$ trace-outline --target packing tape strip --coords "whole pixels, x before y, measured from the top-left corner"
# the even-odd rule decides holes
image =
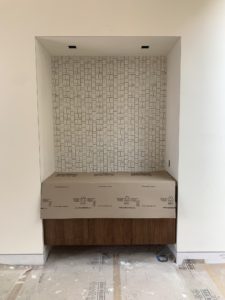
[[[6,299],[9,300],[16,300],[18,295],[19,295],[19,293],[25,282],[29,274],[32,269],[33,268],[30,268],[28,269],[21,274],[18,279],[15,283],[12,289]]]
[[[114,293],[114,300],[121,300],[121,288],[120,271],[119,254],[114,254],[113,261],[113,275]]]
[[[218,289],[225,298],[225,285],[222,281],[221,283],[220,275],[219,277],[213,269],[215,266],[215,268],[218,266],[212,265],[212,266],[208,264],[204,264],[204,268],[207,272],[217,287]],[[221,265],[220,266],[221,268]]]

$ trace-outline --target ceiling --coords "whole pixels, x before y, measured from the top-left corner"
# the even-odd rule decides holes
[[[51,55],[56,56],[122,56],[157,55],[167,55],[170,50],[179,38],[174,36],[157,36],[152,37],[144,36],[110,36],[95,36],[89,37],[85,36],[73,37],[41,37],[36,37],[41,43],[48,51]],[[75,49],[68,49],[68,45],[75,45],[78,47]],[[150,45],[149,49],[141,49],[141,45]]]

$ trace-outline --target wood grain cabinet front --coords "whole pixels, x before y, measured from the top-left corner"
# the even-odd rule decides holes
[[[176,218],[166,219],[167,218],[158,219],[100,219],[47,219],[43,220],[44,232],[44,240],[46,245],[56,246],[77,245],[139,245],[156,244],[160,245],[176,243]]]

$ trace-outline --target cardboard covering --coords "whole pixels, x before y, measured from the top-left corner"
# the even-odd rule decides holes
[[[88,218],[176,218],[176,212],[175,191],[176,181],[166,172],[154,172],[150,173],[55,173],[42,183],[41,202],[41,218],[46,219]]]

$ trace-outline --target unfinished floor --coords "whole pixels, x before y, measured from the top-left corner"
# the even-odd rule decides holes
[[[196,263],[189,261],[185,262],[181,267],[176,266],[172,259],[162,263],[157,260],[156,255],[162,249],[147,247],[115,247],[71,248],[54,248],[50,255],[45,267],[19,266],[0,265],[0,300],[13,300],[18,299],[27,300],[31,299],[38,300],[64,299],[79,300],[83,299],[90,300],[146,300],[150,299],[163,300],[199,299],[212,300],[225,299],[225,264],[217,265],[208,265],[200,262]]]

